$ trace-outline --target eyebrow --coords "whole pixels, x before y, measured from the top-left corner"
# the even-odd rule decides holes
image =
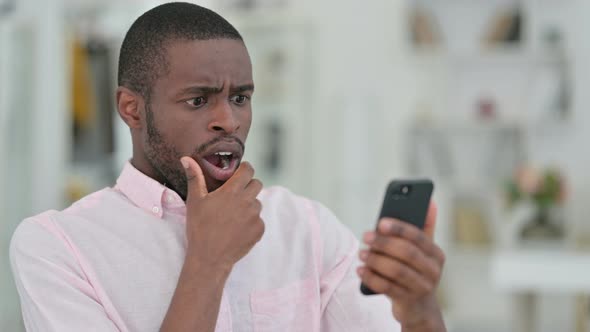
[[[254,91],[254,84],[245,84],[240,86],[232,87],[230,88],[230,92],[234,93],[239,92]]]
[[[178,94],[180,96],[188,94],[218,94],[223,91],[223,87],[207,86],[191,86],[181,90]],[[254,84],[246,84],[233,87],[230,88],[230,92],[233,93],[250,91],[254,91]]]
[[[191,86],[181,90],[178,94],[180,96],[188,94],[216,94],[221,92],[222,91],[222,87],[207,86]]]

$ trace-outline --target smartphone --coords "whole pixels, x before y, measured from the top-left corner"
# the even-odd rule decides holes
[[[379,216],[379,220],[384,217],[394,218],[412,224],[421,229],[425,228],[424,227],[432,193],[434,189],[434,185],[432,181],[427,179],[422,179],[418,180],[394,180],[390,182],[386,190],[382,207]],[[363,284],[361,284],[361,292],[365,295],[377,294]]]

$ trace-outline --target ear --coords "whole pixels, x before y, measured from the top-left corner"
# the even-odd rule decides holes
[[[124,122],[128,125],[130,129],[137,129],[142,127],[141,115],[140,114],[140,106],[143,100],[140,96],[131,90],[123,86],[119,86],[116,91],[117,109],[120,116]]]

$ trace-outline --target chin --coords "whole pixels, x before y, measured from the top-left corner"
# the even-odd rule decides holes
[[[208,192],[212,192],[220,188],[226,181],[221,181],[213,179],[206,179],[207,189]]]

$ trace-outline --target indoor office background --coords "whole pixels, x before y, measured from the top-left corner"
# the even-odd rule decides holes
[[[431,177],[436,183],[435,198],[439,206],[437,240],[449,256],[439,293],[449,332],[515,331],[589,331],[590,315],[590,204],[590,92],[590,0],[204,0],[195,2],[216,10],[230,20],[243,35],[253,60],[255,79],[254,122],[247,145],[247,156],[266,185],[280,184],[326,204],[358,235],[374,226],[386,182],[392,178]],[[11,233],[23,218],[48,209],[60,209],[88,193],[112,184],[131,152],[129,132],[114,111],[117,53],[125,31],[138,15],[162,1],[138,0],[0,0],[0,241],[0,331],[22,331],[18,299],[11,277],[7,255]]]

